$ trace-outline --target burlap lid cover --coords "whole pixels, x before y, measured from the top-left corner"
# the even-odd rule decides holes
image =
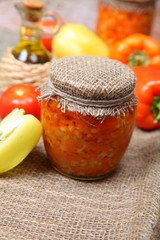
[[[42,95],[40,99],[53,99],[55,100],[54,96],[57,96],[58,105],[64,113],[67,110],[79,112],[84,115],[91,115],[98,118],[101,118],[107,115],[116,116],[121,113],[125,114],[128,109],[133,109],[137,102],[137,100],[134,94],[135,80],[136,82],[135,76],[133,72],[130,68],[123,64],[118,61],[96,56],[71,56],[69,57],[65,57],[52,61],[50,73],[50,77],[48,79],[40,88]]]

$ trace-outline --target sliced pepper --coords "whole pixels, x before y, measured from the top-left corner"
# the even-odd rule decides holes
[[[42,133],[42,129],[40,121],[32,115],[28,114],[25,115],[25,110],[16,108],[9,114],[0,122],[0,173],[6,172],[7,171],[15,167],[16,166],[25,159],[25,158],[37,144],[40,138]]]
[[[60,57],[78,55],[92,55],[96,56],[109,57],[109,48],[105,42],[97,35],[86,27],[80,24],[64,24],[61,28],[59,32],[55,36],[53,40],[53,45],[52,47],[54,56],[55,54],[58,58]]]
[[[125,64],[127,64],[132,67],[139,66],[160,66],[160,43],[150,36],[144,34],[138,33],[137,34],[133,34],[118,42],[114,45],[109,56],[113,59],[119,60],[120,61]]]
[[[135,91],[136,96],[137,95],[138,99],[138,103],[136,121],[137,126],[143,129],[148,130],[156,129],[160,128],[160,68],[156,67],[152,67],[138,66],[140,67],[136,67],[132,68],[137,78],[137,81]]]

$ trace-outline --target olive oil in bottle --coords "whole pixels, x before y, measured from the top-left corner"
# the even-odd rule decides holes
[[[20,31],[20,40],[17,45],[17,46],[12,49],[12,53],[16,59],[20,61],[25,63],[36,64],[40,63],[42,64],[50,61],[51,57],[47,51],[43,46],[40,40],[42,33],[42,31],[40,27],[40,22],[42,17],[44,13],[44,7],[43,3],[38,0],[25,0],[21,3],[19,3],[15,5],[16,8],[20,14],[22,22],[22,25]]]

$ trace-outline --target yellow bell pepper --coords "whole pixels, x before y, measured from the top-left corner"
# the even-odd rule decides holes
[[[91,55],[105,57],[109,57],[109,52],[110,52],[109,48],[103,40],[97,35],[86,27],[80,24],[66,24],[61,27],[61,28],[57,35],[55,35],[52,41],[52,47],[53,55],[54,55],[59,58],[62,57],[66,56],[85,55]]]
[[[42,129],[40,121],[32,115],[28,114],[24,115],[25,111],[21,109],[16,108],[9,114],[0,122],[0,173],[6,172],[7,171],[13,168],[19,164],[28,155],[38,142],[40,138],[42,133]]]

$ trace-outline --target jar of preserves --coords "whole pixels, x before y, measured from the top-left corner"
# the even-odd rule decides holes
[[[153,21],[154,12],[155,0],[100,0],[98,7],[98,13],[96,27],[96,31],[99,36],[110,46],[130,35],[134,33],[143,33],[148,35],[151,33],[151,29]]]
[[[51,66],[50,77],[40,88],[41,91],[42,111],[41,121],[42,119],[43,135],[44,145],[48,156],[54,168],[59,172],[70,177],[83,180],[94,180],[103,178],[115,170],[123,156],[129,143],[134,127],[135,119],[135,115],[137,100],[134,94],[135,80],[135,75],[131,69],[118,61],[96,56],[71,56],[61,58],[53,61]]]

